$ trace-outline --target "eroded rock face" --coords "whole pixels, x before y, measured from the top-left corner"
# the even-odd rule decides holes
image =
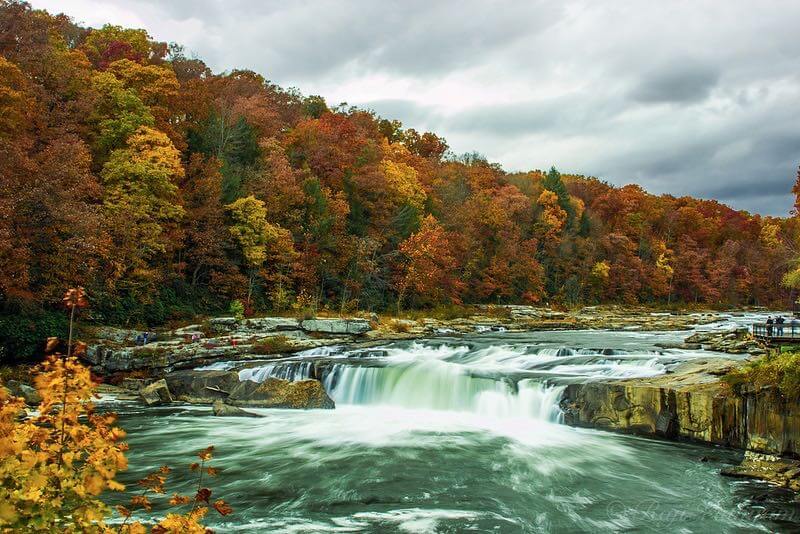
[[[161,379],[140,389],[139,394],[141,399],[146,405],[151,406],[163,404],[172,402],[172,396],[165,380]]]
[[[304,380],[292,382],[274,378],[268,378],[262,382],[258,383],[247,380],[240,382],[232,391],[226,402],[238,406],[245,406],[271,408],[311,409],[334,409],[335,405],[332,399],[327,395],[321,382],[314,380]]]
[[[172,392],[182,401],[197,403],[212,403],[218,400],[223,400],[229,405],[274,408],[311,409],[331,409],[335,407],[333,400],[327,395],[321,382],[313,379],[297,381],[292,381],[270,378],[261,383],[246,380],[241,382],[236,371],[181,371],[168,374],[166,379]]]
[[[718,359],[695,361],[678,366],[673,373],[656,377],[607,381],[567,386],[562,403],[566,424],[584,426],[671,438],[680,438],[773,454],[800,454],[800,406],[784,399],[775,392],[768,390],[736,394],[719,378],[739,362]]]
[[[308,332],[335,334],[342,334],[361,335],[372,329],[369,323],[366,319],[308,319],[303,321],[301,325],[303,329]]]
[[[196,403],[211,403],[219,399],[226,399],[232,390],[239,382],[238,372],[219,370],[221,371],[179,371],[167,374],[166,379],[170,389],[179,400]]]

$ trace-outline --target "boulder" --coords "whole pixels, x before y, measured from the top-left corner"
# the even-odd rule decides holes
[[[335,409],[335,403],[326,393],[320,381],[316,380],[303,380],[294,382],[273,378],[268,378],[259,384],[248,380],[241,382],[233,388],[228,399],[228,403],[238,406],[244,406],[274,408],[309,409]]]
[[[106,326],[97,329],[94,333],[94,337],[99,340],[108,341],[115,343],[132,343],[140,332],[136,330],[124,329]]]
[[[212,408],[212,412],[214,416],[225,417],[248,417],[255,418],[262,417],[261,415],[245,411],[238,407],[227,404],[221,398],[214,401]]]
[[[347,334],[360,335],[372,330],[369,321],[362,319],[308,319],[301,323],[302,329],[308,332],[336,334]]]
[[[172,402],[172,397],[166,381],[167,380],[161,379],[142,388],[139,392],[140,398],[146,405],[151,406]]]
[[[198,371],[188,370],[168,373],[165,378],[171,392],[180,400],[196,403],[211,403],[218,399],[226,399],[234,387],[240,383],[238,372],[226,370]]]
[[[14,380],[10,380],[5,384],[11,395],[18,397],[22,397],[28,405],[38,405],[42,400],[41,396],[36,389],[29,385]]]

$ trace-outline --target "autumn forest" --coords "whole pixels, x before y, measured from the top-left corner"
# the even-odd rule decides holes
[[[58,306],[65,288],[83,286],[92,298],[92,320],[108,324],[153,324],[225,310],[237,299],[249,313],[325,308],[335,312],[360,310],[381,312],[477,303],[544,303],[567,306],[605,302],[662,304],[695,302],[710,305],[789,305],[791,294],[781,281],[792,265],[799,228],[796,218],[772,218],[738,211],[713,200],[650,194],[635,185],[616,187],[589,176],[561,174],[555,169],[509,173],[477,153],[456,155],[437,133],[416,131],[389,117],[274,85],[264,75],[247,70],[216,73],[178,46],[154,41],[144,30],[109,26],[90,30],[17,1],[0,0],[0,334],[8,355],[30,351],[30,340],[64,331],[65,320]]]

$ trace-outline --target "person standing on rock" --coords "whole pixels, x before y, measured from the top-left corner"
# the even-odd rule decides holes
[[[766,322],[767,327],[767,336],[771,337],[773,332],[773,326],[774,322],[771,316],[769,316]]]

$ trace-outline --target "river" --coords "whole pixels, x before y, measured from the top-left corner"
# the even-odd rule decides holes
[[[707,532],[795,531],[800,521],[792,495],[759,483],[721,477],[718,470],[736,461],[738,453],[724,449],[661,441],[560,425],[559,395],[565,383],[608,377],[646,376],[663,373],[673,364],[710,353],[658,349],[657,343],[681,341],[686,332],[641,333],[635,332],[578,331],[517,333],[489,332],[466,337],[397,342],[366,350],[330,349],[310,351],[280,363],[258,362],[240,370],[240,379],[261,380],[270,375],[297,379],[307,376],[315,359],[327,362],[323,383],[337,405],[336,410],[252,410],[266,416],[258,419],[209,417],[209,407],[175,405],[146,409],[134,403],[116,403],[121,425],[129,434],[131,468],[122,479],[132,481],[164,464],[178,468],[170,480],[170,491],[194,492],[184,466],[191,462],[193,453],[213,443],[216,447],[214,464],[223,470],[210,484],[216,497],[223,497],[236,511],[225,518],[209,513],[209,524],[219,531],[274,532]],[[232,367],[233,363],[220,363],[213,368]]]

